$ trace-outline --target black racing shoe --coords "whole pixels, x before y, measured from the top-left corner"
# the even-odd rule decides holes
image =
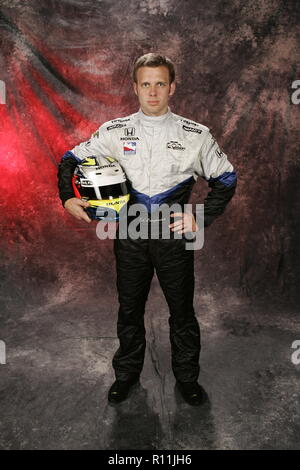
[[[181,382],[177,381],[177,385],[180,391],[182,396],[187,403],[191,405],[196,406],[203,404],[206,398],[205,393],[202,387],[196,382]]]
[[[130,389],[134,384],[138,382],[139,378],[139,377],[126,381],[124,381],[116,380],[111,387],[108,394],[108,401],[112,403],[118,403],[126,399]]]

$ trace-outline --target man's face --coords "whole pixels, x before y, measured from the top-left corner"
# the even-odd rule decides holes
[[[169,69],[165,66],[152,67],[142,66],[137,71],[137,83],[134,82],[134,89],[135,93],[138,97],[141,108],[146,115],[155,116],[159,116],[165,114],[168,108],[168,101],[170,96],[172,96],[175,90],[175,83],[169,84]]]

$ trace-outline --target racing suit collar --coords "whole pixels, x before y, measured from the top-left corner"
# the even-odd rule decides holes
[[[140,120],[143,124],[144,125],[155,126],[161,126],[165,124],[166,122],[170,117],[172,113],[171,112],[170,107],[168,107],[168,111],[164,114],[160,116],[149,116],[145,114],[144,113],[141,108],[139,110],[136,114],[136,119]]]

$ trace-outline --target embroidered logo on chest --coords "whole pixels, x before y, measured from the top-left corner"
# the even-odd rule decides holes
[[[123,143],[123,154],[126,155],[132,155],[136,154],[136,142],[127,141]]]
[[[168,149],[179,150],[183,150],[181,151],[185,150],[185,147],[182,146],[182,144],[176,141],[171,141],[167,143],[167,147]]]
[[[185,131],[197,133],[201,134],[202,132],[202,130],[191,127],[184,125],[182,127]]]

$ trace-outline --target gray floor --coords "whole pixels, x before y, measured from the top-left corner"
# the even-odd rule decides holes
[[[127,401],[117,406],[109,405],[106,398],[108,389],[114,378],[110,362],[118,344],[115,334],[117,298],[105,298],[101,304],[91,297],[86,305],[71,296],[67,303],[58,297],[49,301],[48,305],[29,309],[16,308],[3,324],[1,339],[5,339],[7,350],[7,363],[0,365],[1,382],[0,389],[0,449],[238,449],[300,449],[299,391],[300,365],[292,364],[292,342],[300,339],[298,315],[297,311],[275,305],[267,307],[263,302],[253,304],[230,291],[222,293],[222,300],[212,293],[202,292],[196,285],[195,305],[201,328],[202,344],[200,381],[210,398],[202,407],[191,407],[183,401],[175,386],[175,381],[170,368],[170,348],[168,336],[168,310],[156,278],[154,277],[146,311],[147,347],[144,369],[139,383],[134,387]]]

